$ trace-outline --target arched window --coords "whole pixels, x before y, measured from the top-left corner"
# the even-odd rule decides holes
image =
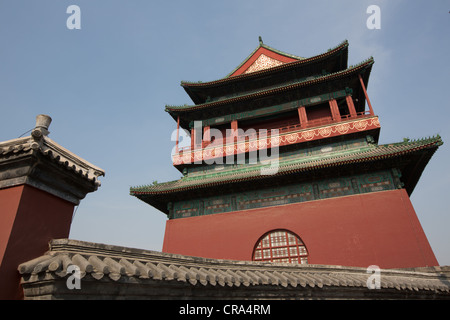
[[[283,263],[308,264],[308,254],[305,246],[299,237],[287,230],[274,230],[267,233],[261,237],[255,247],[253,254],[253,260],[256,261],[281,262]]]

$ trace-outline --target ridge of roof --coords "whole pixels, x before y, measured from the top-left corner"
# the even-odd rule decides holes
[[[317,77],[313,79],[303,79],[299,81],[287,84],[280,85],[269,89],[263,89],[250,93],[251,94],[246,93],[233,97],[233,98],[221,100],[194,105],[181,105],[177,106],[173,105],[165,105],[165,112],[178,111],[188,111],[205,108],[213,106],[221,105],[241,100],[249,99],[253,97],[270,94],[278,91],[282,91],[292,89],[296,87],[304,86],[309,84],[329,80],[327,79],[338,77],[358,70],[362,68],[367,66],[371,66],[374,62],[373,56],[355,65],[350,67],[344,70],[329,74]]]
[[[261,40],[259,46],[252,51],[250,55],[249,55],[232,71],[227,75],[226,74],[225,78],[229,78],[234,73],[242,67],[248,60],[252,58],[252,57],[260,48],[264,48],[268,50],[283,56],[297,60],[303,60],[307,58],[305,58],[290,54],[266,45]]]
[[[344,41],[334,47],[329,49],[325,52],[308,58],[305,58],[286,53],[284,52],[263,44],[254,49],[250,55],[236,68],[233,71],[223,78],[216,80],[204,82],[200,81],[181,81],[181,86],[203,86],[221,83],[227,81],[231,81],[238,80],[242,78],[248,78],[259,75],[276,70],[275,71],[291,66],[295,64],[301,64],[310,62],[331,54],[343,48],[348,47],[348,40],[344,40]],[[260,70],[252,73],[238,75],[231,77],[229,76],[237,70],[261,47],[268,49],[282,55],[293,58],[299,60],[290,63],[286,63],[272,68]]]
[[[428,148],[438,147],[443,144],[441,137],[437,136],[414,140],[406,139],[402,142],[379,145],[372,145],[354,152],[338,153],[329,156],[309,158],[298,160],[287,160],[279,163],[278,171],[274,176],[277,176],[299,171],[306,171],[345,164],[363,162],[374,158],[379,159],[384,159],[410,153]],[[230,170],[220,173],[200,175],[194,178],[184,177],[178,180],[151,185],[135,187],[130,188],[130,194],[134,196],[149,194],[161,194],[175,192],[195,188],[200,186],[205,187],[213,185],[236,182],[244,180],[265,178],[269,176],[262,176],[260,171],[263,165],[254,165],[235,170]]]

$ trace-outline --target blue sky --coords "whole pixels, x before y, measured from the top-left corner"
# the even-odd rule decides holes
[[[129,187],[177,179],[182,175],[171,165],[170,154],[174,144],[170,135],[177,125],[164,110],[164,105],[192,103],[180,85],[180,80],[207,81],[223,78],[258,46],[258,35],[270,46],[295,55],[309,57],[322,53],[348,39],[349,43],[349,65],[356,64],[373,55],[375,62],[368,87],[369,97],[382,125],[380,143],[399,142],[405,137],[420,138],[440,134],[445,142],[429,163],[411,198],[422,226],[441,265],[450,265],[450,216],[447,202],[450,182],[448,141],[450,113],[449,108],[450,1],[347,1],[294,1],[236,0],[226,1],[169,1],[57,0],[24,1],[0,0],[0,141],[16,138],[34,127],[36,114],[49,114],[53,119],[50,129],[50,138],[106,171],[100,190],[87,196],[78,207],[73,220],[70,238],[161,251],[166,218],[163,214],[129,195]],[[66,26],[68,5],[78,5],[81,10],[81,30],[69,30]],[[381,10],[381,30],[371,30],[366,27],[368,5],[378,5]]]

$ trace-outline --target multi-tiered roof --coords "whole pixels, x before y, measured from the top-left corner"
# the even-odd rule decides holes
[[[226,116],[228,121],[239,116],[248,119],[255,115],[250,112],[269,106],[318,96],[347,88],[353,88],[357,89],[352,94],[357,103],[355,105],[357,113],[364,111],[365,98],[356,75],[361,74],[367,87],[368,80],[373,62],[372,57],[356,66],[347,67],[348,49],[348,41],[344,42],[325,53],[309,58],[301,58],[286,54],[272,48],[262,43],[253,52],[237,69],[223,79],[207,82],[181,82],[182,86],[194,102],[195,105],[166,106],[166,110],[176,121],[180,116],[180,126],[185,129],[189,129],[193,121],[215,119]],[[269,56],[268,52],[271,53],[272,64],[258,64],[261,56]],[[254,62],[247,67],[250,60]],[[257,64],[259,68],[251,68]],[[324,90],[323,85],[330,89]],[[241,115],[245,111],[248,115]],[[289,57],[289,63],[285,57]],[[219,120],[216,124],[222,124]]]
[[[166,106],[166,110],[177,122],[180,128],[191,131],[192,137],[200,135],[201,144],[178,150],[173,156],[173,165],[185,175],[180,180],[131,188],[131,194],[167,214],[170,210],[168,204],[177,201],[286,184],[339,175],[348,175],[371,171],[376,164],[378,170],[395,168],[399,170],[399,187],[403,186],[411,193],[428,161],[441,143],[440,136],[416,141],[406,140],[396,144],[378,145],[380,125],[368,98],[366,89],[374,59],[370,58],[354,66],[347,66],[348,48],[347,40],[326,52],[310,58],[303,58],[287,54],[263,44],[261,40],[259,46],[234,70],[224,78],[208,82],[181,82],[182,86],[193,101],[194,105]],[[280,151],[278,171],[273,175],[261,175],[262,163],[218,166],[205,165],[213,160],[219,163],[228,155],[248,154],[255,146],[259,150],[276,146]],[[231,127],[246,129],[253,128],[278,129],[279,135],[270,136],[256,134],[231,143],[224,140],[210,141],[208,131],[214,127],[222,132]],[[201,132],[195,132],[194,121],[202,121]]]

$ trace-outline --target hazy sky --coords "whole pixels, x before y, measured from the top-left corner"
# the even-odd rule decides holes
[[[349,66],[373,56],[375,60],[368,87],[369,97],[381,123],[380,144],[401,141],[404,137],[419,138],[440,134],[445,142],[428,164],[411,198],[420,221],[440,264],[450,266],[450,216],[447,201],[450,195],[449,149],[450,91],[450,1],[355,1],[267,1],[263,0],[217,1],[156,1],[70,0],[34,1],[0,0],[0,141],[16,138],[34,127],[36,115],[43,113],[51,116],[50,137],[73,152],[105,170],[106,174],[98,191],[87,195],[78,208],[73,220],[70,238],[161,251],[166,218],[162,213],[129,195],[129,187],[178,179],[181,175],[171,164],[170,154],[174,144],[170,135],[177,125],[164,110],[165,105],[193,104],[180,85],[180,80],[209,81],[224,77],[243,61],[258,45],[258,36],[262,36],[265,44],[295,55],[308,57],[323,53],[347,39],[349,43]],[[381,11],[380,29],[369,29],[365,23],[370,16],[366,11],[370,5],[378,5]],[[65,12],[70,5],[76,5],[81,9],[80,29],[68,29],[66,23],[71,14]]]

